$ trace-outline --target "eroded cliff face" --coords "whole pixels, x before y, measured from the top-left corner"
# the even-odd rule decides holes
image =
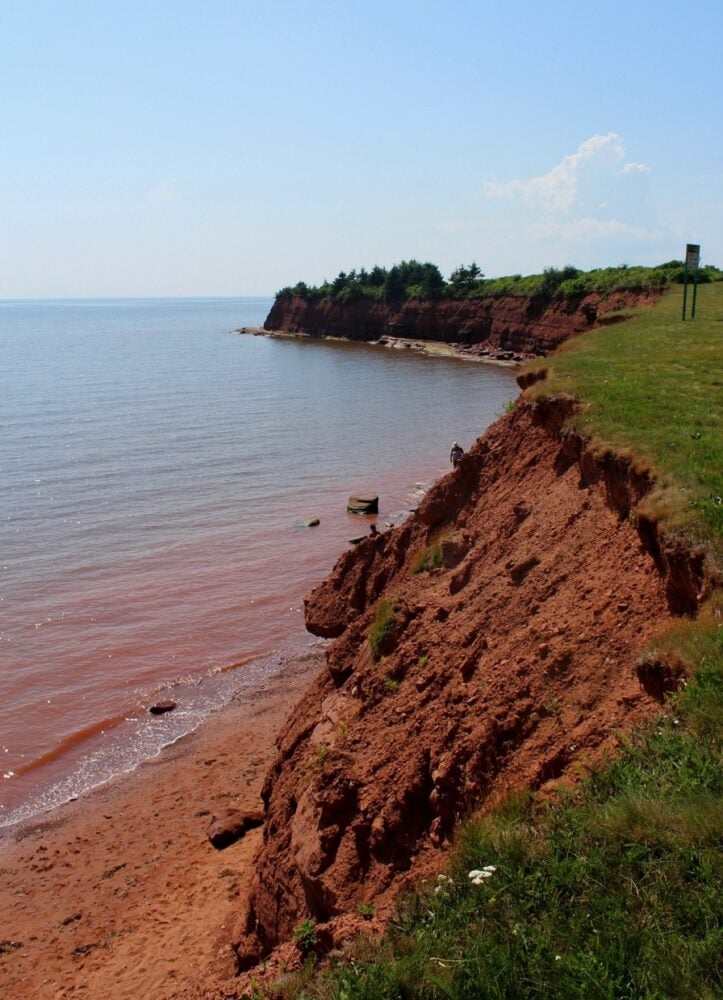
[[[292,296],[278,296],[264,325],[265,329],[322,336],[346,337],[353,340],[372,341],[388,336],[466,344],[484,343],[488,346],[528,354],[547,354],[568,337],[599,325],[619,310],[653,302],[660,296],[653,292],[620,292],[602,299],[598,294],[566,299],[503,297],[483,299],[408,301],[395,305],[369,300],[340,303],[328,300],[310,301]]]
[[[665,547],[653,525],[627,516],[652,485],[620,458],[592,458],[582,440],[562,430],[569,403],[524,404],[489,429],[454,470],[435,485],[406,524],[366,541],[340,558],[331,576],[306,598],[307,627],[315,634],[332,638],[325,667],[298,705],[279,737],[278,755],[264,787],[266,825],[244,938],[237,947],[243,968],[289,937],[298,922],[310,916],[335,941],[354,929],[358,904],[374,899],[381,918],[405,880],[439,869],[456,819],[517,787],[540,789],[563,780],[616,746],[617,734],[659,709],[664,692],[656,673],[653,683],[637,661],[647,644],[678,612],[694,610],[703,588],[703,560]],[[374,656],[369,639],[382,599],[393,618]],[[438,552],[441,567],[414,573],[424,552]]]

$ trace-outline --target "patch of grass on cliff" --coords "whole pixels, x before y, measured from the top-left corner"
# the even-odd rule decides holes
[[[389,600],[383,599],[378,602],[375,618],[369,636],[369,643],[373,659],[377,660],[382,652],[385,641],[388,637],[395,623],[395,613],[393,603]]]
[[[442,564],[442,555],[441,542],[436,542],[421,550],[413,562],[411,568],[411,573],[414,575],[437,568],[441,568]]]
[[[717,282],[699,287],[696,320],[682,322],[682,289],[670,290],[654,308],[642,308],[627,322],[596,330],[567,342],[544,363],[549,372],[547,379],[527,391],[531,397],[564,393],[583,401],[575,423],[599,448],[635,456],[636,461],[657,471],[659,478],[658,486],[647,502],[649,509],[669,529],[678,529],[721,555],[723,526],[723,379],[723,283]]]
[[[382,943],[363,942],[305,988],[300,997],[357,1000],[453,998],[457,1000],[547,997],[598,1000],[617,998],[711,998],[720,996],[723,902],[720,891],[723,772],[720,749],[720,718],[723,699],[723,629],[715,615],[699,626],[697,672],[685,690],[670,701],[663,716],[629,738],[616,760],[592,774],[577,791],[540,808],[531,794],[511,799],[494,813],[468,822],[459,829],[449,872],[405,898]]]

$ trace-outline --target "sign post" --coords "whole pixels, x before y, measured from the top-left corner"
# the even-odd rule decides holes
[[[695,318],[699,263],[700,259],[700,245],[696,244],[687,244],[686,248],[684,278],[684,289],[682,313],[682,320],[685,321],[686,317],[688,282],[688,275],[692,273],[693,279],[693,293],[691,313],[691,319]]]

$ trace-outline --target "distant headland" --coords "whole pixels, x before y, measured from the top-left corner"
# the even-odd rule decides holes
[[[476,263],[457,267],[446,281],[437,265],[408,260],[387,269],[380,266],[340,273],[333,281],[311,286],[302,281],[281,289],[265,322],[264,331],[375,342],[417,340],[455,345],[460,352],[497,360],[519,361],[532,356],[544,356],[571,335],[625,318],[626,310],[656,302],[665,289],[684,280],[684,262],[674,259],[654,267],[622,266],[583,271],[571,266],[545,269],[541,274],[486,278]],[[718,268],[709,265],[698,272],[698,282],[718,281],[723,275]]]

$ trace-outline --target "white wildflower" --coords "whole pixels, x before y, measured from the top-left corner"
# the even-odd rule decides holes
[[[555,957],[555,961],[559,961],[561,960],[561,956],[560,955],[556,955]]]
[[[497,867],[494,865],[488,865],[480,869],[473,869],[468,873],[468,877],[472,882],[474,884],[481,884],[482,880],[489,878],[497,871]]]

